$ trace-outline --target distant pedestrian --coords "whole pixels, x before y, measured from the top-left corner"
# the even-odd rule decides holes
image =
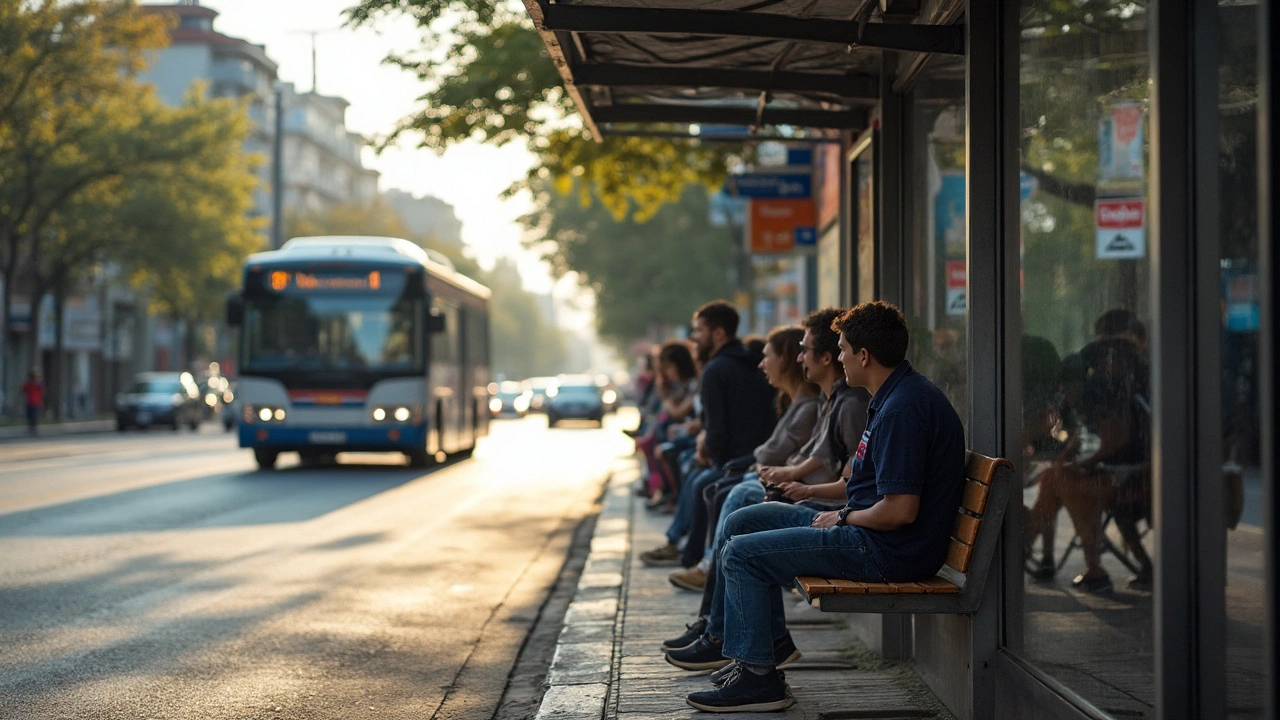
[[[25,400],[26,415],[29,427],[29,433],[33,435],[37,434],[37,427],[41,411],[43,407],[45,386],[41,380],[39,370],[32,369],[22,387]]]

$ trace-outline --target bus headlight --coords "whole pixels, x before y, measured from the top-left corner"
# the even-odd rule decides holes
[[[374,408],[372,412],[372,417],[374,421],[379,422],[384,421],[387,416],[386,409],[378,407],[380,408]]]
[[[287,416],[287,411],[283,408],[268,406],[264,406],[244,405],[242,412],[243,421],[247,424],[252,424],[256,422],[264,423],[275,422],[283,422]]]
[[[410,409],[406,407],[400,407],[395,409],[394,414],[395,419],[400,422],[407,422],[411,415]]]

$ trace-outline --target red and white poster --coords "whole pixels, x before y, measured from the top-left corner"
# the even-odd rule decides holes
[[[950,316],[961,317],[965,316],[967,309],[967,297],[966,293],[967,279],[967,269],[965,260],[945,262],[946,278],[946,315]]]
[[[1100,259],[1131,259],[1145,257],[1145,198],[1106,198],[1095,200],[1095,211],[1097,235],[1096,246],[1096,256]]]

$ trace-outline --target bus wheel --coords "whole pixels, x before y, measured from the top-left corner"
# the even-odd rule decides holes
[[[405,453],[408,459],[409,467],[416,468],[424,468],[429,466],[432,457],[423,449],[410,451]]]
[[[270,470],[274,468],[279,454],[278,452],[264,449],[255,449],[254,454],[256,462],[261,470]]]

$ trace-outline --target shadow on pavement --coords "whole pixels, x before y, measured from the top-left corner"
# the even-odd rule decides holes
[[[219,473],[0,515],[0,537],[67,537],[298,522],[305,522],[446,468],[448,464],[422,470],[387,464],[341,464],[316,468],[296,467],[267,472]]]

